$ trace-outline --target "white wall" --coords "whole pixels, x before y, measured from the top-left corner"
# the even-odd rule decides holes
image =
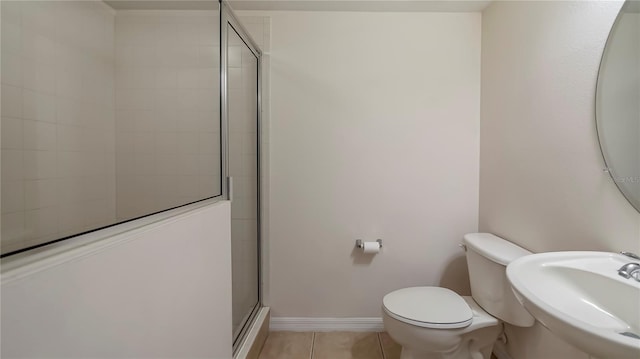
[[[2,1],[2,198],[2,252],[4,253],[115,222],[115,131],[113,95],[114,69],[113,43],[114,33],[114,11],[100,1],[78,1],[62,2],[40,1]]]
[[[482,104],[480,182],[480,230],[494,233],[535,252],[570,250],[640,251],[640,216],[621,195],[608,175],[602,173],[603,163],[597,141],[594,116],[595,86],[600,57],[621,2],[507,2],[493,2],[482,14]],[[548,358],[549,354],[583,358],[584,354],[555,339],[543,328],[518,329],[508,326],[509,350],[514,358]]]
[[[464,254],[457,246],[464,234],[477,231],[478,195],[480,72],[480,13],[391,13],[271,12],[270,87],[271,92],[269,245],[270,257],[270,295],[267,299],[275,317],[381,317],[381,299],[385,293],[406,286],[443,284],[467,292],[464,274],[467,270],[458,258]],[[384,239],[384,251],[374,257],[365,257],[353,251],[355,239]]]
[[[1,353],[3,358],[28,357],[91,358],[155,358],[162,357],[231,359],[231,308],[230,207],[228,202],[219,202],[94,244],[75,252],[67,252],[63,257],[44,260],[36,266],[29,266],[2,274],[2,330]]]

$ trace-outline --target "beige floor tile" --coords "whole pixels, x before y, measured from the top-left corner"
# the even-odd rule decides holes
[[[401,352],[401,346],[394,341],[386,332],[380,332],[379,335],[380,340],[383,352],[384,359],[399,359]]]
[[[382,359],[382,355],[379,340],[377,333],[367,332],[369,333],[345,332],[320,332],[315,334],[313,349],[313,359]]]
[[[309,359],[311,356],[311,352],[313,337],[313,333],[309,332],[270,332],[266,340],[260,355],[258,359]]]

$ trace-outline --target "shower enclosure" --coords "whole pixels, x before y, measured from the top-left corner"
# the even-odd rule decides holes
[[[1,12],[2,93],[1,104],[2,199],[1,254],[6,257],[70,240],[82,241],[85,234],[128,222],[141,224],[145,217],[206,200],[232,200],[232,270],[234,348],[238,344],[260,305],[259,270],[259,232],[260,226],[259,195],[260,51],[226,3],[215,1],[147,1],[125,0],[15,1],[3,0]]]
[[[232,253],[233,332],[235,349],[260,305],[260,279],[259,275],[260,261],[260,205],[259,201],[260,175],[259,159],[260,127],[260,50],[251,39],[225,3],[222,3],[221,15],[221,45],[227,55],[222,57],[222,68],[226,69],[222,76],[223,95],[222,100],[222,117],[227,118],[228,148],[228,185],[229,196],[232,201],[231,214]]]

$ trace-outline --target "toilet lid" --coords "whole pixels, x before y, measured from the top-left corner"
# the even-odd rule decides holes
[[[411,287],[394,291],[384,296],[383,301],[383,308],[388,315],[398,320],[421,327],[450,329],[467,327],[472,322],[473,314],[471,309],[462,297],[449,289],[438,287]]]

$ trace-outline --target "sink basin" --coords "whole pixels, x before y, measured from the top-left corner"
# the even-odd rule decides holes
[[[507,276],[519,301],[537,320],[555,334],[587,353],[600,358],[640,358],[640,283],[631,278],[626,279],[618,275],[617,270],[626,263],[639,261],[619,254],[607,252],[586,252],[573,251],[534,254],[519,258],[508,265]]]

